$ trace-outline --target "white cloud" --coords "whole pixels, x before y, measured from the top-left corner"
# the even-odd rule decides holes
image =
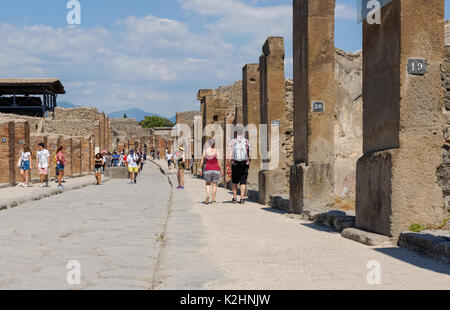
[[[357,19],[357,13],[356,9],[345,4],[338,3],[336,4],[335,15],[336,19],[352,19],[356,21]]]
[[[0,36],[2,40],[0,47],[2,77],[59,77],[66,86],[67,94],[63,99],[79,105],[97,106],[102,110],[111,111],[135,107],[169,116],[181,109],[198,108],[195,95],[198,88],[216,88],[220,85],[228,85],[241,78],[241,69],[245,64],[258,62],[262,44],[268,36],[284,36],[286,45],[286,75],[292,76],[292,25],[292,4],[269,4],[265,1],[251,0],[179,0],[180,6],[191,20],[200,17],[208,22],[199,30],[188,21],[182,21],[150,15],[142,17],[130,16],[116,22],[117,31],[100,27],[85,28],[70,26],[59,28],[44,25],[22,26],[0,23]],[[351,18],[355,12],[349,7],[338,3],[336,10],[336,18]]]

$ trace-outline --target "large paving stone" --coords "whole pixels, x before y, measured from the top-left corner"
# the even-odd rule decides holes
[[[353,240],[369,246],[385,246],[392,245],[390,238],[386,236],[368,232],[366,231],[355,228],[347,228],[342,231],[342,236],[345,238]]]

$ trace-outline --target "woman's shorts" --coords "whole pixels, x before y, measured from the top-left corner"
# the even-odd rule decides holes
[[[100,173],[102,173],[102,168],[101,167],[99,168],[95,168],[94,170],[95,174]]]
[[[39,175],[48,175],[48,168],[39,168]]]
[[[28,161],[22,161],[21,166],[21,170],[25,171],[29,171],[30,169],[30,162]]]
[[[221,180],[221,175],[220,171],[213,171],[209,170],[204,172],[204,180],[209,183],[219,183]]]
[[[63,165],[58,164],[56,168],[57,171],[61,171],[64,172],[65,166]]]
[[[137,167],[129,167],[128,170],[130,173],[138,173],[139,172],[139,168]]]

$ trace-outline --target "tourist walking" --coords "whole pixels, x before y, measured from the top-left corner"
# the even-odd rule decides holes
[[[231,141],[229,145],[229,157],[227,157],[231,159],[231,167],[232,183],[233,197],[232,201],[235,205],[237,202],[237,189],[240,184],[240,204],[244,204],[245,200],[246,188],[248,175],[249,165],[249,144],[248,140],[244,137],[243,133],[243,129],[239,127],[237,130],[236,138]]]
[[[166,158],[168,165],[168,169],[171,169],[172,166],[173,156],[171,153],[172,152],[167,152],[166,154]]]
[[[184,180],[184,176],[186,167],[186,161],[184,151],[184,147],[180,146],[182,147],[179,147],[179,154],[177,154],[177,163],[178,169],[177,173],[178,185],[177,189],[184,189],[184,184],[185,184]]]
[[[129,173],[130,180],[130,184],[137,184],[137,176],[139,171],[138,164],[138,157],[134,152],[134,150],[130,150],[130,152],[128,156],[127,157],[127,166]]]
[[[44,181],[45,183],[45,187],[48,187],[48,171],[50,158],[50,154],[48,150],[45,147],[44,143],[39,143],[38,146],[38,150],[36,158],[36,165],[39,171],[40,180],[41,184],[40,187],[44,187]]]
[[[31,161],[32,153],[28,145],[25,145],[21,154],[21,156],[19,160],[18,165],[20,169],[20,173],[22,177],[22,182],[21,186],[25,187],[29,187],[30,176],[31,166]]]
[[[220,155],[219,151],[215,147],[215,142],[214,138],[210,138],[207,143],[207,148],[203,153],[201,162],[199,167],[203,167],[205,163],[204,171],[202,171],[202,168],[199,168],[199,175],[203,175],[206,185],[206,190],[207,196],[205,199],[205,204],[209,204],[210,199],[211,189],[212,187],[212,204],[216,203],[217,184],[221,181],[221,176],[223,176],[223,171],[221,165],[220,159]]]
[[[102,170],[104,164],[102,155],[103,154],[99,153],[95,156],[94,162],[94,166],[95,170],[94,169],[95,175],[96,181],[97,181],[96,185],[100,185],[101,184]]]
[[[56,168],[58,176],[58,188],[60,189],[64,189],[64,187],[62,184],[62,182],[64,175],[65,166],[66,162],[64,154],[63,155],[64,146],[60,146],[57,150],[56,159]]]

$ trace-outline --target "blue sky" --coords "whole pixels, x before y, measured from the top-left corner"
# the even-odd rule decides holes
[[[216,88],[222,85],[229,85],[241,78],[241,68],[247,63],[257,62],[266,36],[277,35],[285,36],[286,48],[286,76],[292,77],[292,0],[80,0],[82,11],[82,25],[69,26],[66,21],[68,0],[15,0],[0,2],[0,37],[2,37],[0,71],[2,77],[59,77],[66,87],[67,94],[58,98],[78,105],[93,106],[107,112],[133,108],[138,108],[170,117],[178,111],[197,109],[196,93],[199,88]],[[356,23],[356,0],[337,0],[336,19],[336,46],[348,51],[361,50],[361,26]],[[446,0],[446,6],[450,8],[450,0]],[[446,7],[446,19],[450,16]]]

